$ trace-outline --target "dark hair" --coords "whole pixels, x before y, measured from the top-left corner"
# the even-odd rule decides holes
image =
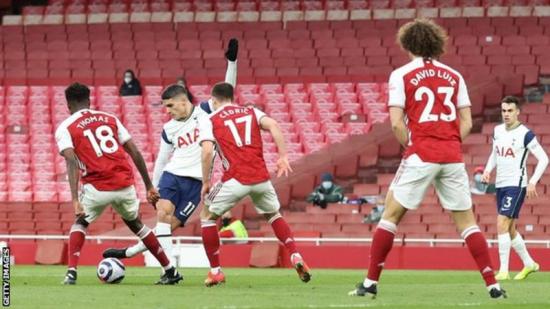
[[[501,101],[501,103],[514,104],[516,105],[517,109],[520,109],[522,104],[518,97],[510,95],[511,96],[505,96]]]
[[[213,97],[221,101],[225,101],[228,100],[233,101],[234,97],[234,90],[232,85],[228,83],[224,82],[220,82],[222,83],[217,83],[212,89],[211,93],[212,97]]]
[[[187,96],[189,101],[192,102],[194,101],[194,97],[190,91],[186,80],[183,76],[181,76],[177,78],[176,82],[178,85],[180,81],[183,83],[180,83],[184,86],[187,92]]]
[[[428,19],[415,19],[414,21],[406,23],[398,30],[397,39],[402,48],[416,56],[419,56],[425,58],[437,58],[445,53],[445,44],[448,38],[445,30],[434,22]]]
[[[124,76],[126,73],[130,73],[132,75],[132,79],[135,79],[136,77],[134,72],[132,71],[134,70],[128,69],[124,72]]]
[[[65,96],[68,103],[70,105],[85,103],[89,104],[90,102],[90,90],[86,85],[76,82],[68,86],[65,90]]]
[[[173,84],[169,86],[162,92],[161,99],[163,100],[167,100],[172,99],[179,95],[183,95],[187,97],[188,97],[188,93],[185,87],[181,85],[177,84]]]

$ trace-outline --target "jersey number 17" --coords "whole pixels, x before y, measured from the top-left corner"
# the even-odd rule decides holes
[[[224,125],[230,128],[230,130],[235,142],[238,147],[243,147],[243,141],[241,137],[237,128],[236,124],[245,123],[244,141],[244,145],[251,145],[251,137],[252,119],[252,115],[247,115],[245,116],[234,119],[235,120],[231,119],[224,121]]]

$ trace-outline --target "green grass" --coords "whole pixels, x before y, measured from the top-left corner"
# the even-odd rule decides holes
[[[120,285],[110,285],[99,283],[93,267],[79,267],[79,283],[75,286],[64,286],[60,284],[65,271],[63,266],[13,266],[11,274],[11,308],[84,308],[99,309],[122,308],[142,309],[149,308],[345,308],[379,307],[388,308],[443,308],[466,307],[489,308],[550,308],[550,273],[535,273],[523,282],[505,282],[503,286],[508,291],[509,299],[495,300],[490,299],[477,272],[455,271],[385,271],[377,299],[347,296],[347,292],[363,277],[364,270],[314,270],[312,281],[307,284],[301,283],[292,269],[224,269],[228,282],[222,287],[204,288],[203,283],[207,269],[180,269],[185,281],[176,286],[155,286],[151,284],[159,278],[159,270],[155,268],[127,267],[126,277]]]

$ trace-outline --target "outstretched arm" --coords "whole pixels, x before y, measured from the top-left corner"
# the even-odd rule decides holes
[[[228,47],[225,53],[225,56],[228,61],[228,63],[225,78],[225,82],[230,83],[234,87],[236,87],[237,77],[237,68],[238,46],[238,40],[234,38],[231,38],[228,44]]]
[[[536,189],[536,185],[543,174],[548,165],[549,161],[548,157],[546,153],[542,147],[541,147],[536,138],[534,138],[527,146],[529,150],[536,158],[538,162],[534,172],[529,181],[527,188],[527,197],[530,198],[538,196]]]
[[[153,180],[152,182],[154,187],[157,188],[159,184],[162,173],[165,167],[168,163],[172,153],[172,149],[171,145],[167,143],[164,139],[165,134],[163,133],[160,143],[159,151],[155,162],[153,174]]]
[[[137,147],[132,140],[127,140],[123,146],[125,150],[129,155],[134,163],[140,174],[147,190],[147,198],[150,203],[154,204],[158,201],[159,197],[158,193],[153,185],[149,176],[145,162],[140,152]]]
[[[204,201],[210,190],[210,183],[211,179],[210,178],[213,164],[214,150],[214,144],[211,140],[206,140],[201,142],[201,156],[202,178],[203,183],[201,193],[201,197]]]
[[[460,132],[461,140],[464,141],[468,135],[469,135],[472,128],[472,123],[471,108],[469,107],[463,107],[459,109],[460,128]]]
[[[407,127],[405,123],[404,116],[405,116],[404,111],[401,107],[396,107],[390,106],[389,109],[390,118],[392,130],[399,143],[404,147],[407,147],[409,139]]]
[[[84,212],[82,207],[80,204],[78,196],[78,187],[80,174],[79,167],[79,162],[73,148],[67,148],[60,153],[65,159],[67,167],[68,179],[70,187],[71,193],[72,203],[75,211],[75,215],[78,216],[82,215]]]
[[[263,116],[260,120],[260,125],[262,129],[270,132],[277,147],[279,157],[277,161],[277,176],[279,177],[283,175],[288,176],[289,172],[293,172],[288,160],[286,145],[283,134],[277,122],[273,119],[267,116]]]
[[[492,148],[491,153],[489,157],[482,176],[482,182],[487,183],[491,182],[490,181],[490,175],[492,171],[496,166],[496,155],[494,146],[492,144]],[[494,142],[494,138],[493,136],[493,140]]]

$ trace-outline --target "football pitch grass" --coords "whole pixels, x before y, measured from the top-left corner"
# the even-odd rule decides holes
[[[346,295],[363,277],[364,270],[313,270],[313,280],[307,284],[302,283],[292,269],[247,269],[225,268],[227,282],[224,286],[205,288],[203,284],[207,269],[179,269],[185,280],[176,286],[153,286],[154,282],[159,278],[159,268],[127,267],[125,280],[119,285],[101,284],[95,274],[95,267],[80,267],[77,286],[64,286],[60,284],[64,276],[65,266],[13,266],[11,273],[11,308],[77,308],[98,309],[121,308],[226,308],[230,309],[247,308],[358,308],[371,307],[394,308],[461,308],[465,307],[488,308],[550,308],[550,272],[538,272],[521,282],[507,281],[502,284],[508,294],[508,299],[491,300],[478,273],[473,271],[407,271],[385,270],[377,298],[351,297]]]

